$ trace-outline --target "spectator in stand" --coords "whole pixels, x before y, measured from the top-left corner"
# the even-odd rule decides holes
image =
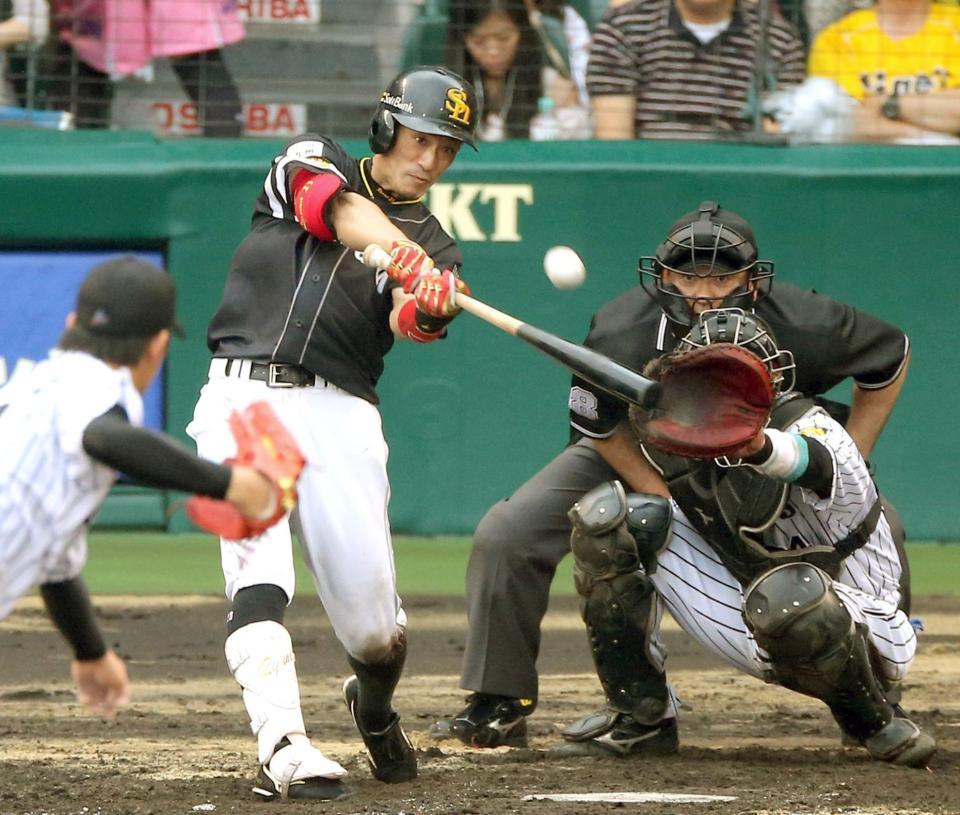
[[[51,0],[58,37],[47,93],[50,107],[72,110],[78,127],[101,128],[109,126],[114,80],[140,71],[156,57],[169,57],[171,65],[191,101],[196,105],[205,136],[228,137],[241,136],[243,128],[240,95],[223,59],[222,48],[246,37],[234,0]]]
[[[933,3],[929,0],[877,0],[876,7],[854,11],[826,28],[815,40],[810,57],[810,75],[831,79],[859,103],[853,114],[850,138],[854,140],[911,143],[960,143],[960,8]]]
[[[0,105],[15,106],[20,104],[14,89],[7,80],[8,70],[5,51],[10,47],[24,43],[30,43],[35,46],[40,45],[47,37],[49,21],[49,12],[46,0],[14,0],[10,5],[10,14],[0,22],[0,78]]]
[[[482,100],[483,117],[479,137],[485,141],[530,137],[530,120],[538,113],[538,102],[541,97],[550,97],[558,110],[558,119],[571,121],[569,137],[586,137],[590,135],[587,116],[560,116],[560,109],[584,111],[575,71],[580,66],[580,86],[584,87],[583,58],[577,59],[578,50],[583,55],[590,33],[585,22],[573,9],[552,0],[450,0],[446,64],[472,82]],[[552,43],[544,30],[544,18],[549,18],[562,27],[565,43]]]
[[[805,78],[805,55],[802,41],[792,26],[776,14],[769,15],[764,49],[758,7],[743,0],[638,0],[613,7],[595,29],[586,81],[593,105],[596,136],[602,139],[658,138],[663,139],[721,139],[750,131],[754,126],[754,104],[761,93],[799,84]],[[766,87],[756,88],[755,74],[769,77]]]

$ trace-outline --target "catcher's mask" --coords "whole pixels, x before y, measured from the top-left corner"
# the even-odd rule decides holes
[[[691,298],[681,293],[678,288],[663,281],[663,269],[681,275],[701,277],[727,277],[746,273],[744,283],[722,301],[722,308],[735,307],[750,309],[754,301],[768,292],[774,272],[773,262],[758,260],[758,248],[754,232],[747,221],[735,213],[721,209],[717,202],[704,201],[696,211],[687,214],[674,223],[664,241],[658,246],[655,256],[640,256],[638,268],[643,287],[658,303],[671,321],[688,330],[696,321],[696,314],[690,301],[703,298]]]
[[[476,128],[481,114],[476,93],[471,84],[455,73],[445,68],[436,66],[420,66],[399,74],[381,96],[369,129],[369,144],[374,153],[386,153],[393,145],[398,123],[414,131],[451,137],[476,149]]]
[[[717,343],[731,343],[751,352],[766,365],[772,377],[775,391],[778,395],[792,390],[795,383],[795,362],[792,352],[779,349],[770,329],[761,318],[738,308],[707,310],[700,314],[696,323],[681,341],[680,348],[698,348]]]

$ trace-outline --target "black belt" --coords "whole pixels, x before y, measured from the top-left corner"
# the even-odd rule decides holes
[[[251,362],[248,377],[254,380],[265,381],[268,387],[277,388],[312,387],[317,384],[318,378],[314,373],[298,365],[282,363],[265,363]],[[235,362],[239,363],[239,360],[228,359],[225,366],[225,373],[228,377]]]

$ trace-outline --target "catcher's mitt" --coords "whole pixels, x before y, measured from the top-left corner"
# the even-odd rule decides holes
[[[228,421],[237,443],[237,457],[226,460],[225,464],[246,466],[257,470],[271,482],[274,499],[266,517],[253,518],[242,515],[235,505],[225,500],[194,496],[187,501],[186,510],[189,517],[197,526],[227,539],[236,540],[259,535],[275,524],[294,507],[297,499],[296,482],[305,464],[305,460],[295,440],[267,403],[262,401],[252,403],[241,413],[233,411]]]
[[[661,397],[654,409],[646,410],[633,405],[630,410],[631,423],[639,440],[670,454],[694,458],[714,458],[729,455],[755,437],[766,424],[774,400],[775,390],[771,372],[760,358],[746,349],[730,343],[716,343],[659,358],[643,373],[661,384]]]

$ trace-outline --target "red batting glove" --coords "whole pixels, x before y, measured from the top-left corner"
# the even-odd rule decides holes
[[[391,262],[386,271],[391,280],[405,286],[421,277],[434,271],[434,262],[422,247],[412,241],[398,240],[392,243],[390,252]]]
[[[469,286],[451,270],[445,270],[440,273],[429,274],[421,278],[413,291],[419,311],[429,316],[443,318],[452,318],[461,311],[455,300],[458,294],[470,295]]]

